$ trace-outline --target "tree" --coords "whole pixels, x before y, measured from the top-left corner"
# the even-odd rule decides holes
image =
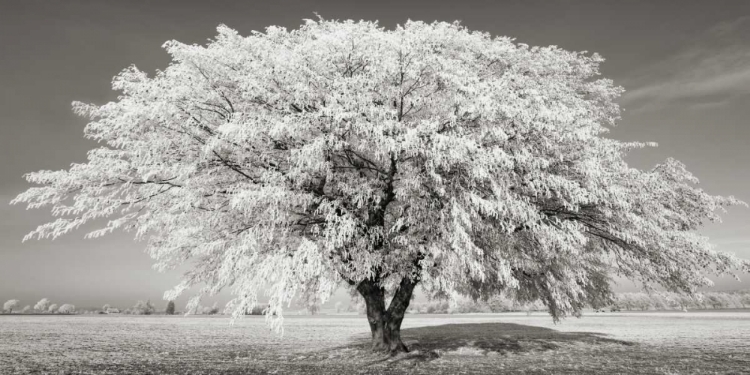
[[[104,306],[103,304],[102,311],[106,313],[107,313],[111,307],[109,304],[105,304]]]
[[[47,312],[51,303],[51,301],[47,298],[42,298],[42,299],[38,301],[34,307],[35,310],[42,312]]]
[[[215,302],[212,306],[212,307],[207,309],[207,315],[214,315],[219,313],[219,311],[218,302]]]
[[[49,307],[48,312],[53,313],[54,313],[58,312],[58,305],[53,303]]]
[[[31,306],[30,305],[26,305],[22,310],[22,313],[27,314],[31,312],[32,310]]]
[[[311,315],[317,315],[319,314],[321,309],[321,305],[317,303],[310,303],[305,306],[305,310]]]
[[[60,314],[74,314],[76,313],[76,309],[74,305],[70,304],[64,304],[56,311]]]
[[[149,300],[145,301],[139,300],[133,307],[131,310],[131,313],[137,315],[150,315],[155,312],[155,308]]]
[[[745,292],[740,292],[740,296],[739,298],[743,308],[745,308],[748,306],[750,306],[750,291],[743,291]]]
[[[18,307],[20,301],[16,299],[12,299],[7,301],[6,301],[3,306],[3,310],[9,312],[7,313],[12,314],[14,308]]]
[[[168,300],[167,308],[166,306],[165,313],[168,315],[174,315],[175,313],[175,306],[174,301],[170,300],[169,302]]]
[[[341,283],[358,292],[365,301],[374,350],[405,351],[399,329],[416,285],[437,298],[458,294],[482,300],[504,292],[520,304],[540,299],[554,319],[579,314],[586,305],[605,305],[612,301],[611,275],[620,274],[644,285],[689,293],[710,283],[707,272],[722,274],[750,270],[750,262],[714,250],[707,238],[696,233],[704,222],[719,220],[718,209],[743,203],[735,198],[709,195],[696,186],[698,181],[681,163],[671,158],[647,171],[630,167],[624,159],[628,152],[651,144],[618,141],[604,136],[620,117],[616,98],[624,91],[599,75],[600,55],[514,44],[512,39],[467,30],[458,24],[411,22],[388,31],[371,22],[309,20],[296,31],[273,26],[244,38],[225,26],[218,27],[218,36],[205,47],[170,41],[164,45],[173,63],[152,77],[132,66],[112,80],[119,100],[99,106],[74,102],[74,112],[90,119],[84,135],[102,145],[88,153],[88,161],[60,171],[41,171],[25,175],[35,185],[12,200],[32,208],[49,207],[57,219],[30,232],[24,239],[57,237],[100,218],[107,218],[105,226],[87,234],[95,238],[121,228],[144,240],[159,269],[171,269],[184,262],[195,266],[165,298],[172,299],[199,283],[201,292],[212,295],[229,286],[237,297],[229,305],[236,317],[255,305],[263,288],[270,298],[266,318],[279,330],[283,321],[282,307],[301,294],[324,302]],[[188,306],[197,307],[201,297],[196,295]]]

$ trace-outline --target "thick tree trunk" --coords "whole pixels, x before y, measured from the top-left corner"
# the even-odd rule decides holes
[[[408,352],[408,348],[402,343],[400,332],[401,324],[410,301],[416,283],[408,278],[403,278],[388,308],[385,308],[385,290],[375,282],[368,280],[363,281],[357,286],[357,290],[365,300],[367,316],[372,336],[372,350],[387,352],[394,354],[401,352]]]

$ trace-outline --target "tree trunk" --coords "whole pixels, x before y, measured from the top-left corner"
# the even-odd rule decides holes
[[[357,286],[357,290],[365,300],[367,316],[372,336],[372,350],[386,352],[393,354],[400,352],[408,352],[408,348],[402,343],[400,332],[401,324],[410,301],[416,283],[408,278],[403,278],[388,308],[385,308],[385,290],[377,283],[370,280],[364,280]]]

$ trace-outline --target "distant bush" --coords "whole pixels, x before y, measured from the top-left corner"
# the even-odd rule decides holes
[[[355,312],[358,314],[365,314],[366,312],[366,304],[363,298],[362,299],[359,295],[355,295],[347,306],[345,310],[347,312]]]
[[[53,303],[49,306],[48,311],[50,313],[56,313],[58,310],[58,305]]]
[[[47,298],[43,298],[39,301],[38,301],[34,307],[34,309],[40,312],[47,312],[51,303],[51,301]]]
[[[321,307],[318,303],[310,303],[312,304],[308,304],[305,308],[307,312],[311,315],[316,315],[320,313]]]
[[[28,305],[24,307],[21,312],[25,314],[27,314],[31,312],[32,310],[31,306],[29,305]]]
[[[7,301],[6,301],[3,306],[3,310],[7,312],[8,313],[12,314],[14,309],[19,305],[20,301],[16,299],[12,299]]]
[[[57,311],[60,314],[75,314],[76,310],[75,306],[71,304],[65,304],[61,306],[60,307]]]
[[[174,315],[175,313],[175,306],[174,301],[172,301],[170,300],[167,305],[166,309],[165,310],[165,314],[170,315]]]
[[[155,312],[155,308],[150,300],[144,301],[140,300],[130,309],[126,310],[126,313],[137,315],[150,315]]]
[[[105,312],[108,314],[111,314],[120,313],[120,310],[118,308],[112,307],[108,307]]]
[[[245,314],[246,315],[263,315],[263,313],[264,309],[268,306],[263,306],[257,305],[252,308],[253,309],[248,309]]]
[[[201,313],[205,315],[214,315],[219,313],[219,309],[218,304],[216,301],[212,307],[202,307],[202,311]]]

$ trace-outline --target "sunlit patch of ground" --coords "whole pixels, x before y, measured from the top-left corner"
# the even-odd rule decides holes
[[[402,334],[411,352],[393,357],[369,352],[369,332],[363,316],[288,317],[285,322],[285,335],[280,337],[269,331],[261,317],[247,317],[230,326],[228,317],[131,316],[0,316],[0,374],[381,374],[490,374],[505,373],[544,374],[750,374],[750,313],[692,313],[670,313],[590,314],[581,319],[568,319],[555,326],[547,315],[496,314],[487,315],[407,315]]]

